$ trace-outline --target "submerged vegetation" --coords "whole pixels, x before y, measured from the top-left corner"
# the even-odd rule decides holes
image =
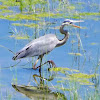
[[[23,26],[32,28],[37,27],[38,27],[38,25],[33,23],[29,24],[16,23],[12,23],[12,25],[17,26]]]
[[[53,68],[50,70],[56,72],[60,72],[64,74],[65,74],[66,77],[62,77],[60,76],[58,77],[57,75],[58,80],[60,77],[60,81],[57,82],[62,83],[69,83],[65,81],[69,80],[67,81],[77,82],[82,85],[93,85],[95,84],[91,82],[88,80],[94,78],[98,75],[94,74],[88,75],[89,74],[79,73],[80,72],[77,70],[66,68],[60,67],[62,68],[58,67],[60,68]],[[68,73],[71,72],[73,74]],[[77,71],[78,73],[76,73]],[[68,71],[69,71],[70,72],[68,72]]]
[[[93,21],[100,21],[100,5],[94,2],[93,0],[89,2],[80,0],[80,2],[77,0],[76,1],[70,0],[72,1],[66,0],[0,0],[0,19],[9,21],[10,28],[12,32],[10,33],[13,33],[9,35],[10,39],[16,40],[18,41],[22,40],[23,41],[29,40],[29,41],[34,38],[36,38],[45,34],[51,33],[56,34],[59,38],[60,36],[58,30],[61,23],[59,22],[66,18],[75,19],[79,19]],[[83,38],[87,40],[89,38],[87,34],[88,34],[85,30],[86,29],[87,31],[92,29],[90,28],[93,26],[86,26],[89,27],[84,29],[84,33],[85,34],[80,35],[81,31],[76,32],[76,30],[73,32],[79,35],[70,34],[70,36],[72,40],[69,39],[71,48],[67,52],[64,52],[66,56],[68,53],[68,57],[71,57],[72,61],[66,58],[65,62],[63,63],[67,64],[69,60],[70,61],[71,61],[71,64],[69,68],[65,67],[61,67],[53,68],[50,69],[50,73],[56,73],[52,79],[54,78],[54,85],[53,82],[50,82],[51,80],[48,80],[47,85],[50,83],[52,86],[52,88],[57,92],[52,94],[55,96],[55,94],[58,95],[59,99],[57,100],[67,100],[67,98],[71,100],[99,100],[100,94],[100,85],[99,80],[100,82],[99,75],[99,68],[100,64],[99,53],[100,50],[98,50],[98,54],[95,55],[97,55],[94,59],[91,55],[91,50],[88,52],[85,50],[88,44],[90,45],[88,46],[99,46],[100,44],[100,43],[89,41],[91,43],[84,44],[82,44],[82,42],[81,37],[83,40]],[[8,96],[7,96],[9,100],[11,100],[13,96],[7,92]],[[11,80],[18,84],[18,80],[15,78]],[[14,76],[13,77],[17,76],[17,72],[12,74],[16,75]],[[16,49],[18,45],[18,43],[14,43],[17,45],[15,48]],[[0,94],[2,96],[1,99],[3,98],[3,93]],[[24,87],[29,88],[28,86],[24,86]],[[59,60],[63,62],[63,59]],[[60,59],[58,55],[56,56]],[[2,83],[1,85],[0,83],[0,89],[1,87]],[[87,62],[89,63],[87,65],[86,61]],[[44,74],[42,73],[44,77],[45,75]],[[42,78],[44,79],[43,81],[47,79]],[[12,28],[14,28],[14,32],[13,30]],[[48,93],[51,92],[50,90]],[[93,24],[94,23],[90,24],[93,25]],[[100,32],[96,31],[98,32],[96,34]],[[19,45],[21,45],[20,42]],[[31,60],[34,61],[34,59]],[[92,36],[91,34],[90,37]]]
[[[30,38],[26,35],[21,35],[17,34],[19,35],[13,35],[9,36],[19,40],[20,39],[28,39]]]
[[[64,4],[60,1],[59,2],[58,7],[55,6],[54,8],[52,5],[52,8],[48,7],[51,6],[49,2],[47,1],[49,0],[23,0],[25,1],[21,0],[20,1],[14,0],[0,0],[0,3],[1,1],[2,5],[0,5],[0,10],[1,8],[0,14],[1,12],[0,18],[2,19],[6,19],[14,21],[21,20],[38,20],[42,17],[52,17],[56,18],[55,17],[59,18],[61,17],[72,18],[77,19],[82,18],[80,19],[88,18],[83,16],[100,16],[100,13],[98,12],[82,12],[78,11],[76,6],[75,5],[71,5],[66,2],[68,1],[64,2],[66,3],[66,5]],[[17,9],[16,11],[14,10],[8,10],[12,7],[10,6],[15,7],[16,5]],[[18,8],[21,12],[18,13]],[[76,5],[81,5],[79,4],[83,5],[80,3],[79,3]],[[62,4],[64,5],[61,7],[63,8],[60,8]],[[51,9],[52,9],[53,10],[48,10]],[[58,0],[54,1],[55,2]],[[66,14],[65,12],[66,10]],[[51,13],[52,12],[54,13]]]

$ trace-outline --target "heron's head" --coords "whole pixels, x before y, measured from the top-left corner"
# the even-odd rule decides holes
[[[81,28],[80,26],[74,25],[74,23],[83,22],[82,20],[73,20],[67,19],[61,24],[64,25],[70,26],[69,25],[74,27]]]

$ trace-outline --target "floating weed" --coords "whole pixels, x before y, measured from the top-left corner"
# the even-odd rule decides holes
[[[23,26],[33,28],[33,27],[37,27],[38,25],[33,23],[31,24],[23,24]]]
[[[66,87],[62,88],[61,86],[54,86],[54,88],[56,88],[60,90],[67,91],[71,91],[73,89],[65,88]]]
[[[76,9],[75,8],[75,6],[73,5],[69,6],[67,6],[67,9],[72,10]]]
[[[7,19],[2,15],[0,15],[0,19]]]
[[[8,6],[0,5],[0,9],[8,9]]]
[[[54,13],[43,12],[38,14],[37,13],[36,17],[51,17],[55,15]]]
[[[96,16],[100,16],[100,13],[88,12],[82,12],[84,13],[79,13],[80,16],[89,16],[93,15]]]
[[[41,18],[44,17],[57,17],[59,15],[57,14],[45,12],[41,12],[43,13],[35,14],[29,14],[31,15],[27,14],[21,14],[23,13],[14,14],[7,15],[3,16],[5,15],[0,15],[1,20],[2,19],[5,19],[13,21],[22,20],[40,20],[40,16]],[[4,10],[0,13],[4,14],[2,13],[10,13],[14,11],[9,10]]]
[[[57,14],[44,12],[43,13],[37,14],[28,15],[22,14],[18,14],[12,15],[2,16],[2,18],[15,21],[18,20],[40,20],[39,17],[52,17],[56,15]]]
[[[18,23],[12,23],[13,26],[24,26],[24,24]]]
[[[20,4],[20,2],[16,2],[16,0],[0,0],[0,3],[1,1],[3,5],[10,6],[19,6]]]
[[[42,10],[43,9],[39,8],[34,9],[39,12],[42,12]]]
[[[95,77],[95,74],[87,75],[89,74],[80,73],[76,73],[74,74],[68,75],[68,73],[66,77],[61,77],[62,80],[69,80],[72,82],[77,82],[81,85],[94,85],[94,83],[90,82],[89,79]],[[65,81],[64,82],[60,80],[61,84],[62,82],[65,83]]]
[[[96,76],[95,74],[87,75],[89,74],[80,73],[77,73],[69,75],[70,77],[79,78],[88,78],[86,79],[92,78]]]
[[[7,16],[2,16],[2,19],[7,19],[12,21],[16,21],[21,19],[15,18],[13,17],[16,15],[5,15]]]
[[[65,78],[68,80],[72,81],[73,82],[77,82],[81,85],[93,85],[95,84],[91,82],[87,79],[82,79],[84,78],[81,79],[69,77],[70,78]]]
[[[53,71],[58,72],[59,71],[63,73],[66,71],[70,71],[79,72],[78,70],[67,68],[58,67],[56,68],[51,68],[50,71]]]
[[[90,74],[78,73],[71,73],[73,74],[66,73],[68,74],[65,73],[66,69],[64,68],[59,68],[61,69],[57,68],[59,69],[56,68],[52,68],[56,70],[52,70],[58,72],[59,71],[63,73],[63,71],[66,76],[67,77],[60,77],[62,76],[56,78],[61,79],[56,82],[58,83],[62,83],[66,84],[67,81],[73,82],[77,82],[81,85],[94,85],[94,83],[90,82],[89,79],[93,78],[98,75],[94,74],[92,74],[88,75]],[[64,70],[61,70],[62,69]],[[76,70],[75,69],[75,71],[76,71]]]
[[[94,42],[89,45],[98,45],[98,43],[94,43]]]
[[[17,26],[23,26],[33,28],[38,26],[38,25],[34,23],[28,24],[16,23],[12,23],[12,25]]]
[[[1,11],[0,10],[0,14],[7,13],[12,13],[14,11],[10,10],[4,9]]]
[[[29,36],[25,35],[12,35],[9,37],[12,37],[18,40],[21,39],[29,39]]]
[[[1,16],[2,19],[6,19],[14,21],[21,20],[38,20],[40,19],[35,17],[37,16],[33,15],[29,15],[19,14],[13,14],[11,15]]]
[[[78,53],[69,53],[67,54],[78,56],[82,56],[82,54]]]
[[[47,1],[45,0],[33,0],[32,3],[35,4],[47,4]]]
[[[94,13],[94,12],[83,12],[83,13],[74,13],[73,15],[67,16],[67,18],[74,18],[74,19],[80,19],[81,18],[81,19],[88,19],[87,16],[91,16],[91,17],[89,17],[89,19],[98,20],[98,18],[94,18],[94,16],[100,16],[100,13],[97,12],[97,13]],[[92,17],[93,16],[93,17]]]
[[[86,79],[78,79],[77,82],[78,80],[79,84],[84,85],[93,85],[95,84]]]
[[[73,82],[77,82],[81,85],[93,85],[95,84],[91,82],[90,83],[89,78],[83,78],[71,77],[71,76],[67,74],[66,77],[56,77],[60,79],[60,80],[56,82],[58,83],[64,83],[64,84],[68,81]]]
[[[69,80],[73,82],[77,82],[81,85],[94,85],[94,83],[90,82],[89,79],[80,78],[82,79],[78,78],[77,78],[70,77],[66,79]]]
[[[0,15],[0,19],[8,19],[6,20],[16,21],[16,18],[13,18],[13,15],[9,15],[3,16],[5,15]]]
[[[40,19],[36,18],[35,14],[31,15],[18,14],[17,13],[14,17],[18,19],[25,20],[38,20]]]

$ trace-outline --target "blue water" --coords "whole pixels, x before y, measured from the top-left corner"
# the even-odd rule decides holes
[[[44,56],[43,61],[44,62],[48,60],[53,60],[55,63],[57,67],[67,67],[72,69],[76,69],[80,71],[81,73],[92,74],[95,72],[97,64],[100,62],[100,20],[97,20],[89,19],[89,15],[87,19],[84,19],[84,22],[80,23],[80,27],[81,26],[86,28],[82,29],[70,28],[69,31],[70,35],[68,40],[66,44],[60,47],[56,48],[51,52],[48,55]],[[20,63],[14,67],[10,68],[5,68],[16,64],[19,61],[14,61],[12,60],[13,54],[6,49],[1,47],[0,48],[0,98],[3,100],[10,98],[13,100],[29,100],[29,98],[17,92],[12,88],[11,84],[28,85],[29,81],[30,83],[30,84],[34,86],[36,85],[34,80],[32,76],[34,75],[32,74],[39,74],[38,70],[27,69],[23,69],[24,67],[31,68],[32,68],[32,60],[31,62],[32,59],[34,63],[37,58],[37,57],[33,59],[32,58],[22,59]],[[31,40],[34,38],[34,30],[30,28],[26,28],[26,29],[22,27],[22,29],[17,27],[16,28],[19,30],[25,29],[30,37],[30,39],[28,40],[17,40],[13,38],[10,37],[11,34],[8,32],[12,32],[10,31],[14,30],[14,26],[12,26],[10,25],[14,22],[6,20],[5,20],[0,19],[0,45],[4,46],[4,47],[8,48],[14,52],[16,52],[19,50]],[[46,21],[55,22],[56,24],[48,26],[45,26],[45,29],[41,30],[39,36],[37,34],[37,37],[44,35],[45,31],[48,35],[48,33],[53,34],[57,33],[56,34],[59,39],[62,39],[63,37],[64,36],[60,34],[59,29],[51,29],[51,27],[54,28],[52,27],[60,26],[62,22],[63,22],[65,18],[54,18],[48,19],[50,18],[45,18]],[[100,12],[100,5],[99,7],[100,1],[98,0],[88,0],[87,5],[85,0],[84,0],[83,3],[85,3],[84,9],[79,9],[80,12]],[[84,95],[90,91],[94,91],[94,89],[92,89],[85,85],[86,86],[81,86],[81,87],[78,91],[80,95],[83,99],[84,100]],[[80,36],[81,42],[82,44],[78,50],[78,39],[76,34],[79,34]],[[82,56],[78,56],[67,54],[69,53],[73,53],[71,52],[80,53],[82,54]],[[77,5],[77,2],[82,2],[79,0],[71,0],[73,1],[69,3],[72,4],[74,4],[73,3]],[[46,70],[46,66],[45,65],[43,71],[45,75],[48,74]],[[92,6],[94,2],[98,5],[96,9]],[[98,68],[96,72],[98,74],[100,74],[100,66],[97,67]],[[55,78],[52,82],[53,85],[57,85],[56,80]],[[73,40],[76,42],[72,45],[71,41]],[[94,18],[99,18],[99,16],[94,16]],[[91,45],[91,43],[96,43],[93,45]],[[69,95],[69,93],[66,93],[66,95]],[[30,63],[27,62],[31,61],[30,62]],[[39,64],[40,63],[36,64],[39,65]],[[99,85],[98,88],[100,88]],[[26,66],[21,66],[24,65]]]

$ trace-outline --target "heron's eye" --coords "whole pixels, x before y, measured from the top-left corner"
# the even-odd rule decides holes
[[[72,24],[72,22],[69,22],[69,24]]]
[[[66,21],[62,22],[65,23],[66,23]]]
[[[69,23],[71,21],[65,21],[62,23],[67,23],[68,22]]]

